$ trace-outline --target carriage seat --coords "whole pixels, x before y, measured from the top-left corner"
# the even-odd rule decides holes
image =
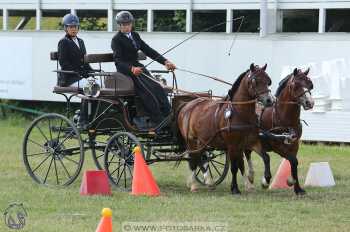
[[[131,96],[135,95],[134,84],[131,78],[121,73],[117,72],[116,72],[111,76],[106,76],[104,79],[104,88],[101,88],[101,91],[100,96],[112,97],[117,96]]]
[[[104,88],[101,89],[101,93],[100,96],[132,96],[136,94],[135,92],[134,85],[132,78],[121,73],[117,72],[116,72],[111,76],[109,76],[105,77],[104,82]],[[173,91],[171,87],[167,86],[163,86],[164,89],[167,94],[172,92]]]
[[[69,87],[55,86],[53,92],[57,94],[67,93],[72,94],[78,94],[83,93],[83,92],[82,88],[67,86]]]

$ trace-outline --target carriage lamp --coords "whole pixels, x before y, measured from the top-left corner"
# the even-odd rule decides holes
[[[100,94],[100,85],[97,83],[96,82],[95,78],[89,78],[88,81],[87,85],[83,87],[83,92],[85,96],[92,97],[98,97]]]

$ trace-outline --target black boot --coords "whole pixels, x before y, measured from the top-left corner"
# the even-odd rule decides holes
[[[134,117],[133,120],[134,125],[139,129],[147,129],[148,127],[147,118],[145,117]]]

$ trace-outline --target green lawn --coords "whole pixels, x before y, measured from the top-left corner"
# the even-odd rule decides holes
[[[121,224],[126,221],[177,222],[190,222],[197,221],[229,223],[229,231],[350,231],[350,147],[302,145],[299,157],[301,182],[303,183],[310,162],[321,161],[328,161],[331,166],[337,186],[330,188],[305,188],[308,194],[303,197],[296,197],[292,190],[262,190],[259,185],[259,180],[262,174],[262,162],[258,156],[254,155],[253,159],[256,167],[256,189],[252,192],[248,193],[241,187],[243,194],[239,197],[230,195],[228,178],[214,191],[203,189],[197,193],[190,193],[185,186],[185,180],[189,172],[185,163],[181,164],[179,168],[174,168],[173,163],[161,163],[150,166],[162,192],[162,196],[154,198],[131,196],[114,188],[112,197],[80,197],[79,191],[81,176],[71,186],[61,189],[44,187],[34,183],[26,172],[21,155],[21,146],[25,128],[29,125],[28,121],[17,119],[0,119],[0,127],[1,131],[0,146],[0,209],[2,213],[11,202],[23,202],[28,212],[27,223],[23,231],[63,231],[67,232],[86,231],[94,231],[100,219],[100,212],[103,207],[110,207],[113,211],[113,223],[114,231],[121,231]],[[279,165],[280,159],[277,155],[272,154],[271,166],[273,174]],[[91,156],[87,151],[83,170],[93,168]],[[0,231],[13,231],[6,227],[2,218],[0,224]]]

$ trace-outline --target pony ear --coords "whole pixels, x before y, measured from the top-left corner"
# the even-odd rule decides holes
[[[255,70],[255,64],[253,62],[250,66],[250,71],[254,72]]]
[[[293,75],[296,76],[297,76],[298,72],[298,69],[296,67],[293,72]]]
[[[264,70],[265,71],[267,67],[267,62],[262,68],[262,70]]]
[[[305,76],[307,76],[310,70],[310,68],[309,68],[304,72]]]

